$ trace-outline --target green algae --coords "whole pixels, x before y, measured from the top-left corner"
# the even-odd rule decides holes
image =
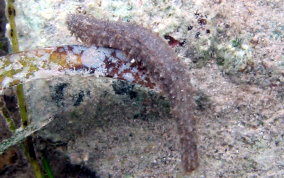
[[[47,176],[44,177],[50,178],[54,178],[52,170],[48,160],[46,157],[43,157],[42,162],[43,169],[44,169],[47,175]]]
[[[11,118],[5,117],[7,123],[9,128],[12,133],[15,133],[16,129],[16,127],[14,122]]]
[[[7,109],[5,108],[7,107],[1,106],[1,113],[5,120],[8,126],[9,130],[13,133],[15,133],[16,129],[15,123],[14,122],[12,118],[11,120],[11,117]]]
[[[27,138],[21,145],[21,147],[24,152],[24,154],[26,158],[32,167],[34,171],[34,174],[36,178],[44,178],[44,176],[41,170],[41,168],[37,160],[32,156],[31,156],[30,152],[31,154],[31,149],[29,145],[32,143],[28,143],[32,141],[28,140],[32,138]]]
[[[239,72],[243,72],[247,70],[250,70],[250,68],[253,64],[254,63],[252,54],[253,50],[251,46],[243,39],[239,38],[235,38],[229,41],[220,42],[222,41],[215,39],[217,38],[210,38],[208,39],[201,39],[199,43],[196,45],[196,49],[199,55],[197,62],[197,66],[201,67],[205,65],[206,63],[212,59],[215,59],[216,63],[220,68],[222,70],[227,74],[234,74]]]
[[[10,27],[9,36],[11,43],[13,53],[14,52],[19,52],[19,46],[17,32],[16,24],[15,19],[16,13],[14,5],[14,0],[6,0],[6,15],[8,18],[9,23]],[[17,92],[18,102],[21,120],[22,122],[22,127],[24,128],[28,126],[28,114],[26,108],[26,104],[24,98],[24,92],[23,85],[16,82],[17,86]],[[27,138],[21,145],[23,151],[25,156],[32,167],[36,178],[42,178],[44,177],[41,170],[40,166],[36,159],[32,157],[30,153],[31,149]],[[9,77],[13,78],[14,75],[22,71],[22,67],[21,69],[13,69],[5,71],[0,75],[0,80],[2,81],[4,77]],[[5,119],[9,126],[9,128],[14,134],[16,130],[15,124],[11,118],[6,116]],[[35,66],[34,65],[30,65],[29,61],[25,60],[21,60],[23,61],[19,61],[24,66],[30,66],[30,71],[36,70]],[[4,63],[3,67],[5,67],[9,65],[9,63],[7,59]],[[9,84],[15,84],[15,82],[13,82]]]
[[[235,48],[241,47],[242,39],[237,38],[234,40],[232,40],[232,46]]]
[[[10,26],[10,31],[9,35],[11,42],[13,52],[18,52],[19,50],[19,45],[18,41],[17,30],[16,26],[15,17],[16,13],[14,5],[14,0],[6,0],[6,15],[8,18]]]
[[[27,126],[28,122],[28,115],[27,111],[26,106],[24,95],[24,93],[23,84],[18,84],[17,87],[17,92],[18,102],[20,113],[22,124],[24,128]]]

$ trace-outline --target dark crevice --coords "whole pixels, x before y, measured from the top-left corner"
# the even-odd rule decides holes
[[[4,0],[0,0],[0,56],[3,56],[8,54],[9,50],[9,44],[8,40],[5,36],[6,27],[7,21],[7,19],[5,15],[5,2]]]

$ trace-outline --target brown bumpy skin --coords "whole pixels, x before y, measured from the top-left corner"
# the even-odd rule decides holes
[[[97,19],[91,16],[79,14],[68,15],[67,22],[68,27],[72,34],[81,39],[85,43],[89,45],[93,44],[97,46],[110,47],[122,50],[128,55],[129,59],[135,58],[136,60],[140,60],[149,72],[148,76],[154,81],[169,99],[172,103],[173,108],[172,111],[173,115],[176,119],[178,128],[178,133],[180,136],[180,140],[182,160],[183,167],[186,172],[190,172],[194,170],[198,167],[198,163],[197,140],[195,127],[196,121],[193,115],[193,111],[195,107],[192,96],[193,90],[190,84],[189,76],[184,64],[178,59],[174,51],[169,47],[167,43],[156,34],[147,29],[140,26],[128,23],[120,22],[105,21]]]

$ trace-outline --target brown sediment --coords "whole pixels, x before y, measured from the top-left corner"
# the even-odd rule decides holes
[[[198,162],[197,141],[195,125],[197,124],[193,114],[195,107],[192,96],[193,92],[186,66],[178,58],[172,48],[170,48],[166,42],[156,34],[149,30],[140,26],[133,24],[121,22],[103,21],[87,15],[78,14],[68,15],[67,22],[68,27],[72,34],[81,39],[85,43],[89,45],[95,44],[97,46],[110,47],[122,50],[127,54],[128,54],[129,60],[135,59],[147,69],[147,73],[150,78],[164,93],[172,102],[173,107],[172,111],[173,115],[176,119],[178,127],[178,133],[180,136],[181,151],[183,167],[186,172],[190,172],[194,170],[198,167]]]

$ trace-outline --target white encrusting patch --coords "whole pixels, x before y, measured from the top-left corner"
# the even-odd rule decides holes
[[[2,87],[8,87],[9,85],[13,80],[13,79],[9,77],[5,77],[2,82]]]
[[[26,52],[26,57],[31,58],[39,57],[36,55],[36,51],[32,51],[27,53]]]
[[[66,58],[66,62],[70,64],[75,64],[79,62],[77,62],[78,60],[77,54],[76,56],[72,51],[67,50],[69,51],[66,51],[67,54]]]
[[[12,62],[12,63],[20,60],[21,58],[19,54],[14,54],[9,56],[10,62]]]
[[[130,64],[128,63],[124,64],[122,64],[119,69],[118,74],[120,74],[126,70],[130,70],[131,68],[130,69]]]
[[[13,70],[18,70],[23,68],[23,65],[18,62],[16,62],[11,66],[13,66]]]
[[[116,49],[115,51],[117,58],[118,58],[123,61],[129,61],[129,60],[123,51],[119,50]]]
[[[132,73],[125,73],[124,75],[123,73],[123,78],[128,81],[131,82],[133,82],[135,79]]]
[[[87,47],[79,46],[74,46],[72,50],[73,53],[77,55],[80,55],[82,51],[86,50]]]
[[[106,55],[104,56],[111,56],[111,53],[114,52],[114,49],[112,49],[101,47],[97,47],[94,45],[90,47],[96,47],[97,49],[96,48],[97,51],[102,53]]]
[[[133,67],[131,71],[135,73],[138,73],[138,69],[135,67]]]
[[[82,59],[82,64],[87,67],[92,68],[98,68],[105,64],[104,63],[101,59],[101,58],[105,56],[104,54],[99,52],[96,47],[93,46],[83,52],[81,59]]]
[[[53,76],[57,76],[61,74],[61,75],[66,74],[62,71],[52,70],[45,70],[44,69],[34,72],[33,79],[42,78],[49,78]]]
[[[44,51],[43,50],[43,54],[42,52],[40,57],[36,57],[39,58],[39,61],[48,61],[50,57],[50,53],[48,53]]]
[[[104,76],[107,71],[105,64],[103,60],[104,60],[106,56],[105,54],[102,50],[98,50],[98,48],[94,46],[89,47],[91,48],[86,49],[83,53],[81,57],[82,63],[85,67],[87,67],[91,69],[95,69],[95,72]]]
[[[26,79],[26,77],[28,73],[28,69],[30,68],[25,67],[21,70],[22,71],[17,73],[13,76],[13,80],[19,80],[22,81],[25,77]]]
[[[13,66],[14,65],[9,65],[5,67],[4,70],[4,71],[8,71],[12,70]]]

